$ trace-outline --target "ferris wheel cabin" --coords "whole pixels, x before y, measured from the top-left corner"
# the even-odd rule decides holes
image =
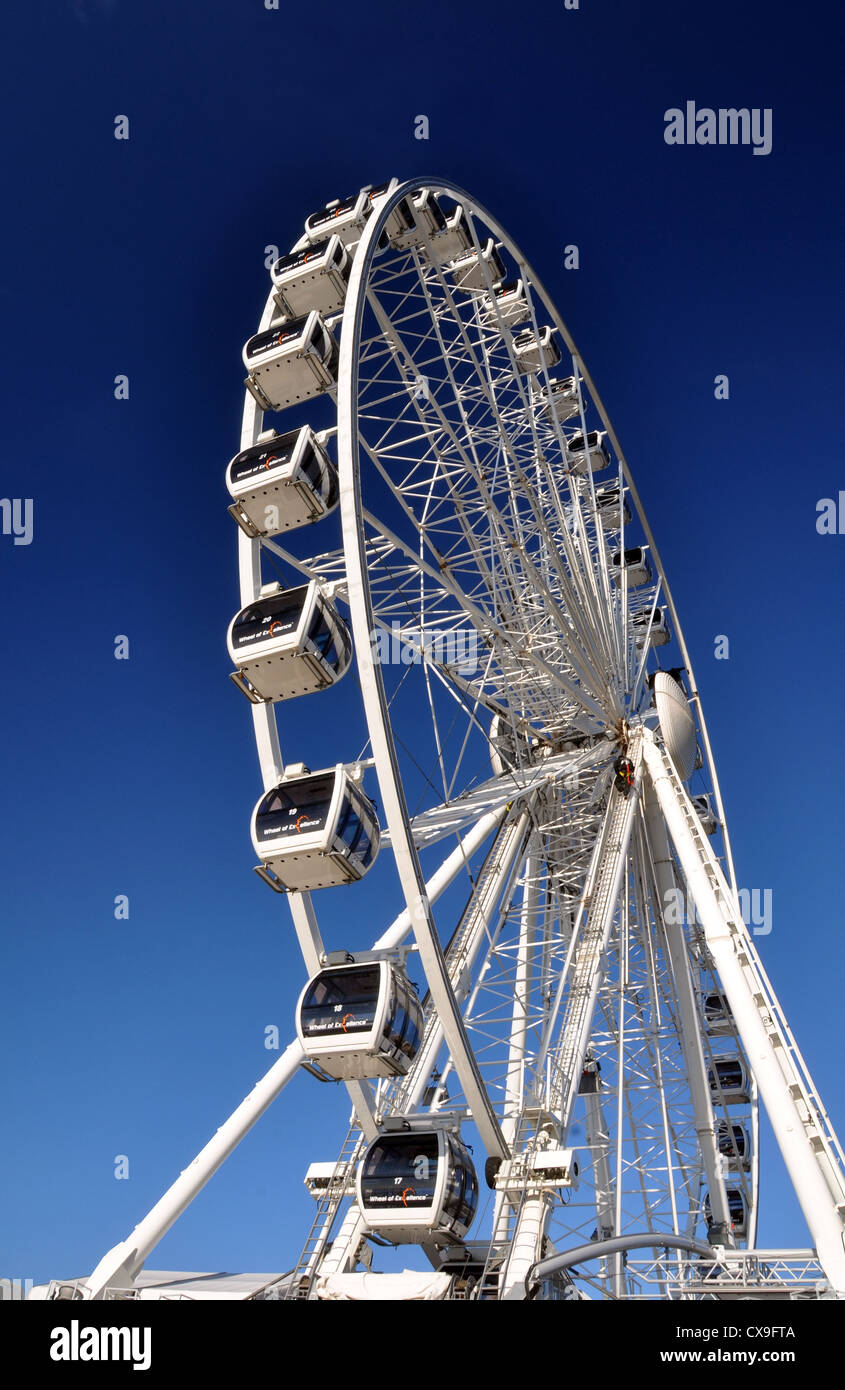
[[[738,1057],[725,1057],[714,1061],[713,1066],[708,1069],[708,1081],[713,1101],[718,1104],[736,1104],[747,1103],[750,1098],[750,1085],[746,1064]]]
[[[713,992],[704,996],[702,1002],[703,1016],[706,1029],[710,1036],[720,1036],[735,1034],[735,1022],[727,1001],[721,993]]]
[[[547,389],[542,392],[541,399],[545,400],[544,413],[550,421],[554,418],[563,423],[579,412],[578,382],[574,376],[560,379],[552,378]]]
[[[332,201],[306,219],[304,239],[314,245],[333,235],[338,237],[345,247],[360,241],[366,223],[373,210],[369,188],[365,188],[345,199]]]
[[[385,225],[385,234],[392,244],[415,227],[414,215],[406,198],[402,198],[388,216]],[[369,199],[371,203],[390,193],[396,185],[395,179],[372,188],[369,192]]]
[[[321,690],[338,681],[346,672],[352,656],[352,639],[347,624],[324,594],[315,580],[306,585],[279,591],[279,585],[270,586],[277,592],[264,594],[237,614],[230,624],[227,640],[230,657],[237,667],[230,677],[252,703],[274,702]]]
[[[750,1169],[751,1163],[751,1150],[748,1132],[744,1126],[736,1124],[731,1124],[723,1120],[717,1122],[715,1127],[717,1143],[719,1152],[727,1161],[729,1167],[739,1168],[746,1170]]]
[[[716,832],[718,825],[710,794],[705,793],[691,797],[691,803],[705,833],[709,837],[713,836]]]
[[[350,255],[338,236],[334,234],[327,239],[280,257],[272,267],[271,276],[275,289],[274,300],[287,320],[305,316],[312,310],[318,310],[323,316],[338,312],[344,304],[351,263]]]
[[[513,338],[514,353],[519,371],[528,374],[540,373],[544,369],[548,372],[561,361],[561,350],[553,337],[554,329],[546,324],[536,336],[533,329],[524,329]]]
[[[446,268],[456,288],[464,292],[480,291],[485,289],[490,281],[497,283],[504,279],[505,267],[492,239],[488,239],[487,244],[477,251],[474,246],[457,257]]]
[[[530,310],[527,302],[524,283],[521,278],[495,287],[488,298],[487,306],[482,311],[482,319],[487,327],[497,329],[502,326],[511,328],[525,322],[530,316]]]
[[[257,444],[239,453],[227,467],[226,484],[233,501],[229,511],[243,531],[252,538],[259,536],[269,537],[321,519],[337,505],[339,493],[337,473],[325,450],[315,437],[309,425],[283,434],[270,431],[260,437]]]
[[[598,488],[595,493],[597,509],[604,526],[611,530],[619,530],[622,524],[628,525],[632,519],[632,515],[627,499],[623,494],[620,500],[620,490],[618,485]]]
[[[338,357],[338,346],[332,333],[317,310],[313,310],[304,317],[282,323],[261,332],[249,339],[243,350],[243,360],[249,374],[245,383],[263,410],[280,410],[320,394],[336,384]]]
[[[343,764],[315,774],[297,763],[289,776],[259,799],[252,816],[251,829],[252,843],[262,863],[255,870],[275,891],[308,891],[357,881],[369,870],[379,851],[380,829],[375,809]]]
[[[374,210],[375,201],[391,192],[397,185],[397,179],[377,186],[368,185],[346,199],[332,201],[306,219],[304,236],[293,249],[299,250],[309,243],[314,244],[331,235],[336,235],[351,254],[360,240],[367,222]],[[383,237],[378,244],[385,245],[385,238],[396,241],[414,228],[414,216],[407,199],[402,198],[388,216]]]
[[[589,471],[593,473],[601,472],[610,467],[611,461],[605,440],[605,431],[587,431],[586,442],[582,431],[576,434],[567,442],[566,459],[569,468],[577,474],[585,475]]]
[[[645,547],[636,546],[626,549],[624,553],[624,569],[627,579],[628,588],[638,587],[652,582],[653,577]],[[623,557],[621,551],[616,551],[611,557],[611,573],[620,585],[623,568]]]
[[[429,189],[424,189],[412,195],[411,203],[414,215],[419,226],[427,232],[432,237],[446,228],[446,217],[435,194]]]
[[[423,1017],[421,1004],[403,969],[386,960],[327,967],[309,981],[299,999],[297,1011],[297,1032],[308,1059],[331,1077],[340,1080],[404,1076],[417,1053],[422,1035]]]
[[[391,227],[392,217],[388,219],[388,234],[392,245],[398,249],[415,246],[425,255],[427,249],[425,244],[426,238],[432,238],[445,229],[447,220],[438,200],[429,188],[410,193],[409,201],[403,200],[399,206],[403,208],[408,225],[406,230],[397,230],[395,226]]]
[[[642,611],[631,616],[631,625],[635,635],[637,645],[641,647],[647,640],[652,647],[667,645],[671,640],[671,633],[666,609],[660,608],[652,615],[647,611]]]
[[[450,215],[444,215],[444,225],[431,240],[431,247],[434,259],[441,264],[455,259],[472,246],[472,239],[467,220],[462,207],[458,204]]]
[[[394,1133],[384,1133],[371,1144],[358,1171],[357,1190],[359,1209],[369,1229],[383,1235],[393,1243],[416,1243],[427,1238],[440,1242],[462,1240],[474,1220],[478,1197],[477,1176],[467,1148],[456,1135],[439,1128],[416,1131],[409,1129]]]
[[[726,1194],[732,1229],[734,1236],[738,1239],[744,1239],[748,1234],[748,1204],[744,1193],[739,1189],[726,1189]],[[711,1210],[710,1198],[709,1193],[705,1196],[704,1207],[705,1219],[709,1229],[713,1224]]]

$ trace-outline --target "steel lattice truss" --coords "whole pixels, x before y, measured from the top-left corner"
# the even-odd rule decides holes
[[[486,1177],[475,1225],[465,1239],[420,1227],[420,1259],[446,1280],[437,1298],[704,1297],[845,1290],[843,1155],[739,912],[724,811],[692,667],[662,566],[625,459],[575,346],[533,271],[493,218],[458,189],[409,185],[379,191],[346,244],[353,258],[344,307],[326,321],[341,337],[337,378],[318,403],[295,409],[324,412],[326,440],[337,434],[340,515],[281,535],[239,536],[242,603],[256,601],[267,576],[315,580],[349,612],[367,727],[365,746],[333,751],[334,760],[374,767],[383,808],[381,864],[393,893],[398,870],[405,908],[377,934],[373,951],[387,959],[412,942],[427,980],[420,1045],[406,1072],[394,1078],[347,1080],[353,1123],[339,1157],[315,1190],[316,1216],[294,1267],[249,1297],[320,1297],[372,1267],[372,1229],[361,1209],[354,1176],[370,1144],[403,1124],[461,1129]],[[758,1184],[758,1081],[818,1250],[766,1257],[754,1247]],[[220,1160],[213,1144],[80,1289],[93,1297],[135,1280],[140,1261]],[[685,670],[702,765],[694,783],[680,773],[648,680],[671,633],[674,666]],[[344,941],[322,941],[318,895],[288,894],[307,973],[314,977]],[[265,789],[284,773],[273,703],[256,703],[252,710]],[[277,1094],[305,1057],[295,1042],[252,1095],[262,1107]],[[268,420],[248,393],[241,448],[255,447]],[[249,1096],[216,1143],[235,1143],[254,1121]],[[517,282],[520,322],[507,316],[500,282]],[[424,220],[426,196],[444,205],[444,232]],[[694,791],[714,814],[709,830],[690,799]],[[280,321],[271,293],[259,331]],[[463,908],[449,889],[465,883]],[[733,1091],[719,1076],[734,1067]]]

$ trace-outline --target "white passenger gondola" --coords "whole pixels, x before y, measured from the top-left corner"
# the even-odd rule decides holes
[[[595,473],[602,472],[610,466],[611,461],[605,440],[605,431],[588,431],[585,442],[583,433],[579,432],[568,441],[566,455],[567,464],[575,474],[586,475],[588,471]]]
[[[340,310],[344,303],[351,262],[350,255],[338,236],[332,235],[327,239],[280,257],[274,264],[271,271],[275,302],[287,319],[305,316],[314,308],[324,315],[330,315]]]
[[[384,231],[388,239],[393,243],[414,228],[414,217],[407,199],[402,198],[396,205],[387,218]],[[392,191],[396,186],[396,179],[370,189],[368,197],[371,203]]]
[[[748,1233],[748,1204],[744,1193],[739,1189],[726,1189],[726,1194],[731,1222],[732,1232],[737,1239],[744,1239]],[[713,1225],[709,1192],[705,1198],[704,1207],[705,1219],[709,1228]]]
[[[446,268],[456,288],[464,292],[468,292],[484,290],[491,281],[495,284],[503,279],[505,272],[504,264],[492,238],[478,250],[473,246],[454,259]]]
[[[337,682],[346,672],[352,656],[352,638],[348,626],[315,580],[305,585],[285,590],[278,585],[266,586],[259,598],[239,612],[230,624],[227,639],[230,656],[237,669],[230,677],[252,703],[274,702],[321,690]]]
[[[404,1076],[417,1053],[421,1039],[423,1018],[420,1002],[403,969],[386,959],[328,966],[310,980],[300,996],[297,1008],[297,1032],[307,1058],[325,1073],[338,1080]]]
[[[645,547],[636,546],[626,549],[624,553],[624,566],[628,589],[638,587],[651,582],[653,578]],[[611,571],[617,583],[621,585],[622,567],[623,559],[621,551],[616,551],[611,558]]]
[[[410,217],[409,230],[391,234],[390,239],[394,247],[401,249],[414,246],[425,255],[427,251],[426,242],[446,229],[446,218],[436,196],[428,188],[411,193],[407,206]]]
[[[717,992],[713,992],[704,996],[702,1003],[705,1027],[709,1036],[721,1036],[734,1034],[736,1030],[732,1013],[724,996]]]
[[[418,1242],[427,1238],[437,1243],[452,1243],[463,1238],[472,1224],[478,1199],[477,1177],[468,1150],[458,1137],[444,1128],[384,1132],[369,1147],[358,1171],[357,1182],[358,1205],[367,1227],[396,1243]]]
[[[526,373],[540,373],[544,367],[548,372],[561,361],[560,348],[553,337],[554,329],[546,324],[539,332],[539,338],[535,334],[533,328],[526,328],[514,337],[514,353],[519,371]]]
[[[332,333],[316,310],[312,310],[307,316],[276,325],[250,338],[243,349],[243,361],[249,372],[245,384],[263,409],[279,410],[321,394],[337,382],[338,347]]]
[[[326,452],[308,425],[282,435],[272,430],[260,436],[257,444],[239,453],[227,466],[226,480],[228,490],[234,501],[228,510],[249,537],[271,536],[321,519],[336,506],[339,496],[337,473]]]
[[[750,1098],[750,1085],[745,1063],[737,1056],[715,1059],[712,1066],[708,1069],[708,1080],[714,1104],[732,1104],[747,1103]]]
[[[648,610],[633,614],[631,618],[631,625],[634,632],[637,644],[641,647],[647,639],[652,647],[667,645],[671,640],[671,631],[668,621],[667,610],[662,608],[656,610],[652,616]]]
[[[578,382],[573,375],[562,379],[552,378],[547,389],[542,392],[539,399],[543,401],[543,412],[550,421],[554,418],[561,422],[565,422],[579,412]],[[586,463],[584,469],[576,471],[586,471]]]
[[[604,526],[610,530],[619,530],[622,524],[628,525],[633,517],[627,499],[623,494],[620,504],[620,489],[617,485],[595,489],[596,506]]]
[[[412,195],[411,204],[416,221],[431,237],[446,229],[446,217],[435,194],[429,189],[424,189]]]
[[[332,235],[337,235],[345,247],[356,243],[360,240],[365,224],[374,209],[370,197],[371,188],[367,187],[345,199],[332,201],[306,219],[304,240],[314,244]]]
[[[711,796],[705,793],[693,796],[691,802],[706,835],[711,836],[716,833],[718,822],[713,808]]]
[[[444,215],[444,225],[432,239],[431,246],[434,259],[441,264],[456,258],[473,244],[467,220],[462,207],[458,204],[450,215]]]
[[[494,288],[489,296],[486,306],[482,311],[482,319],[487,327],[498,329],[503,326],[512,328],[526,321],[530,316],[530,310],[526,297],[523,279],[513,280]]]
[[[728,1168],[748,1170],[751,1165],[751,1150],[748,1130],[743,1126],[722,1120],[716,1123],[716,1137],[719,1153],[725,1158]]]
[[[251,824],[252,843],[262,863],[255,870],[275,891],[305,891],[357,881],[368,871],[378,854],[380,829],[375,809],[343,764],[314,774],[298,764],[291,767],[286,777],[259,800],[253,812]]]

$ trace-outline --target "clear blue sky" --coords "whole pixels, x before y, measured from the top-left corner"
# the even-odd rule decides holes
[[[222,474],[236,446],[242,395],[241,344],[254,329],[266,293],[265,246],[288,248],[309,211],[366,183],[431,171],[464,184],[504,222],[556,299],[611,413],[659,542],[699,675],[743,885],[773,889],[773,931],[759,946],[831,1113],[845,1130],[845,1089],[840,1062],[843,949],[840,879],[843,819],[837,755],[842,714],[845,537],[816,534],[816,501],[845,487],[840,424],[843,212],[840,13],[751,0],[738,7],[621,0],[459,10],[442,0],[420,6],[325,4],[266,11],[261,0],[175,5],[157,0],[42,0],[4,15],[2,305],[4,409],[3,496],[35,499],[32,545],[2,535],[3,953],[0,1275],[36,1279],[85,1273],[145,1212],[274,1059],[262,1046],[268,1023],[287,1037],[303,971],[285,909],[253,876],[247,819],[260,789],[249,712],[227,679],[225,628],[237,605],[236,540]],[[153,1268],[285,1270],[298,1254],[312,1210],[301,1181],[310,1160],[335,1157],[345,1130],[345,1100],[300,1076],[153,1256]],[[686,104],[772,108],[773,150],[667,146],[663,111]],[[807,1241],[771,1143],[766,1144],[761,1242]],[[327,704],[286,714],[296,747],[317,766]],[[369,894],[356,900],[358,945],[398,908]],[[342,892],[321,904],[326,939],[344,945]],[[129,635],[131,660],[113,660],[115,634]],[[129,374],[130,400],[112,398],[116,374]],[[579,245],[580,269],[564,270],[564,245]],[[113,1179],[115,1155],[129,1155],[130,1180]],[[415,115],[429,115],[430,140],[414,140]],[[130,920],[114,920],[115,895],[129,895]],[[730,637],[730,660],[713,660],[716,635]],[[118,114],[130,117],[130,141],[112,138]],[[714,399],[714,377],[729,376],[730,400]]]

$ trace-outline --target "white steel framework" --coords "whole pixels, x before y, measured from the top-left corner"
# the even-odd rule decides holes
[[[445,181],[419,179],[370,190],[313,218],[297,251],[310,268],[315,226],[340,235],[347,257],[324,323],[340,346],[336,369],[320,358],[322,395],[298,387],[297,360],[285,346],[278,395],[305,403],[272,413],[258,377],[247,384],[240,449],[306,424],[339,470],[339,511],[298,503],[297,521],[239,529],[240,605],[254,603],[268,577],[293,585],[316,579],[343,609],[353,634],[366,731],[360,748],[338,727],[323,766],[343,762],[379,796],[383,901],[400,884],[398,912],[365,948],[397,961],[413,949],[425,976],[424,1028],[405,1076],[347,1082],[353,1122],[337,1159],[310,1172],[317,1213],[288,1272],[219,1296],[259,1298],[669,1298],[841,1296],[845,1293],[843,1154],[741,915],[722,798],[691,662],[657,548],[613,428],[570,336],[534,272],[497,221],[464,191]],[[467,1239],[447,1241],[420,1226],[416,1277],[372,1270],[386,1239],[361,1216],[354,1176],[370,1144],[425,1125],[446,1127],[473,1143],[482,1197]],[[40,1297],[167,1297],[168,1277],[142,1272],[152,1248],[307,1058],[295,1040],[163,1198],[87,1278],[43,1289]],[[758,1251],[758,1093],[765,1106],[814,1244],[811,1251]],[[322,939],[318,893],[287,894],[307,976],[316,975],[335,951],[364,951],[362,944]],[[701,756],[690,778],[651,690],[659,657]],[[285,773],[273,703],[251,705],[263,786],[270,791]],[[257,333],[283,325],[299,261],[282,300],[272,286]],[[708,795],[718,826],[709,837],[691,796]]]

